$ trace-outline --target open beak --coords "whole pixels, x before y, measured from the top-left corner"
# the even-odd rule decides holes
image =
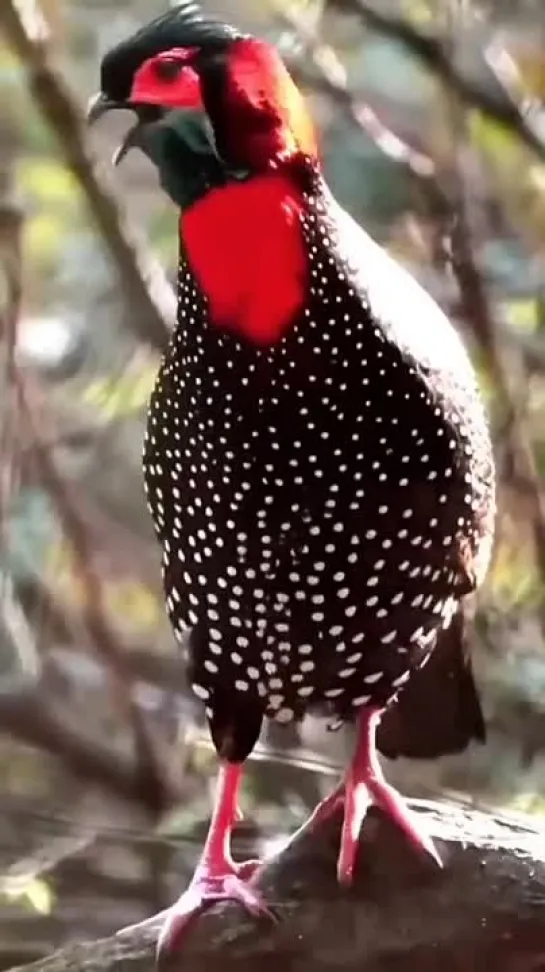
[[[109,110],[131,110],[138,116],[135,124],[129,128],[122,142],[112,155],[112,165],[118,166],[132,148],[144,148],[143,131],[145,127],[158,121],[163,117],[164,111],[157,105],[142,104],[129,101],[113,101],[100,92],[90,99],[87,110],[87,120],[89,124],[93,124]]]
[[[137,120],[135,124],[129,128],[122,142],[115,151],[112,157],[112,166],[118,166],[132,148],[139,148],[144,150],[145,142],[145,130],[160,121],[166,113],[163,109],[156,105],[142,104],[126,103],[122,106],[135,112],[137,116]]]
[[[114,152],[111,159],[113,167],[117,167],[124,159],[132,148],[142,148],[142,137],[145,124],[139,120],[129,129],[121,143]]]

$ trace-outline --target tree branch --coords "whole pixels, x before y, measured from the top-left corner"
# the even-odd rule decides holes
[[[0,6],[0,22],[11,45],[25,67],[33,96],[56,136],[67,165],[76,178],[84,193],[101,235],[116,268],[130,308],[135,330],[147,343],[162,350],[168,339],[175,317],[176,298],[161,267],[148,251],[120,211],[114,192],[107,185],[103,174],[99,175],[87,145],[81,113],[63,80],[50,63],[46,49],[47,30],[32,4],[23,5],[19,0],[4,0]]]
[[[133,698],[131,674],[120,651],[117,639],[108,620],[104,605],[102,582],[95,568],[85,526],[72,499],[70,488],[59,475],[50,452],[43,446],[42,417],[40,422],[37,409],[32,407],[27,383],[19,373],[16,380],[19,394],[18,405],[33,439],[35,461],[39,469],[44,487],[47,491],[69,542],[83,593],[82,622],[97,654],[105,662],[118,705],[132,729],[135,751],[140,769],[142,784],[159,793],[167,786],[166,779],[169,773],[160,740]]]
[[[444,179],[448,189],[444,192],[438,180],[429,181],[425,189],[439,228],[437,249],[440,261],[450,268],[458,286],[460,314],[465,321],[496,391],[505,422],[504,438],[507,452],[513,469],[517,471],[524,486],[529,522],[533,537],[536,560],[541,579],[545,584],[545,495],[537,467],[531,433],[513,387],[513,381],[504,351],[504,343],[490,306],[487,291],[474,256],[474,242],[477,206],[472,205],[470,180],[465,177],[463,147],[467,141],[466,118],[462,107],[452,99],[447,99],[447,109],[450,113],[452,125],[452,164]],[[445,240],[449,240],[450,252],[441,254]],[[545,612],[541,610],[542,628],[545,632]],[[526,377],[521,354],[522,379]]]
[[[387,37],[402,44],[423,65],[439,77],[466,107],[480,110],[505,126],[542,159],[545,158],[545,144],[533,125],[535,109],[528,115],[521,104],[520,108],[506,90],[501,97],[463,75],[456,66],[451,55],[451,41],[445,43],[435,37],[421,33],[405,20],[382,13],[377,6],[370,6],[362,0],[326,0],[330,7],[356,16],[367,26]],[[497,57],[499,48],[495,44],[494,51],[495,59],[489,58],[491,71],[495,70],[494,61]]]
[[[139,761],[130,757],[81,730],[53,699],[48,699],[44,691],[23,685],[18,689],[12,686],[0,692],[0,730],[23,742],[61,758],[66,768],[87,783],[97,784],[115,794],[142,806],[154,817],[173,807],[181,798],[181,789],[175,786],[170,778],[163,779],[161,789],[153,785],[143,777]]]
[[[410,145],[387,127],[368,103],[354,94],[347,85],[346,71],[332,48],[321,43],[302,18],[280,9],[276,16],[278,22],[291,29],[312,61],[313,70],[309,71],[300,58],[291,59],[289,66],[294,80],[330,97],[356,127],[368,135],[382,152],[394,161],[406,166],[416,178],[425,180],[433,176],[435,169],[433,161],[430,156]]]
[[[440,968],[453,972],[482,967],[497,972],[529,972],[543,961],[545,933],[545,865],[542,858],[543,835],[515,820],[501,819],[446,804],[419,804],[418,812],[437,841],[447,866],[441,872],[415,858],[393,826],[372,811],[365,825],[356,885],[349,893],[339,890],[334,876],[339,837],[339,819],[321,827],[315,834],[301,833],[282,854],[263,865],[256,882],[281,916],[277,926],[257,922],[229,904],[200,919],[175,966],[198,972],[245,972],[261,967],[272,972],[284,961],[293,972],[323,972],[342,967],[343,972],[436,972]],[[26,972],[138,972],[151,969],[158,921],[139,929],[129,929],[105,940],[71,946],[25,968]]]

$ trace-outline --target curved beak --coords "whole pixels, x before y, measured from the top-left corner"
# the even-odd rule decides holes
[[[118,166],[132,148],[143,148],[143,130],[146,126],[159,120],[163,115],[163,110],[155,105],[135,104],[130,101],[115,101],[108,98],[104,93],[100,92],[90,99],[87,108],[86,116],[88,124],[93,124],[110,110],[131,110],[137,115],[137,121],[127,132],[122,142],[112,155],[112,165]]]
[[[123,102],[117,102],[110,99],[102,92],[99,92],[90,98],[87,106],[86,115],[87,124],[93,124],[108,111],[114,109],[121,109],[127,107]]]

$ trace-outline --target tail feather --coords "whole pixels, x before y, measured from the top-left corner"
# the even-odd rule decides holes
[[[377,734],[377,746],[382,754],[391,759],[402,756],[415,759],[431,759],[464,751],[473,740],[483,743],[486,737],[485,724],[478,691],[475,683],[468,642],[464,612],[461,607],[448,628],[441,632],[436,646],[428,662],[412,676],[405,689],[384,715]]]

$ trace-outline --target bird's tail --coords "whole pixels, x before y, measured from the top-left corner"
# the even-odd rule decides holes
[[[390,759],[402,756],[415,759],[431,759],[464,751],[473,740],[484,742],[486,737],[485,725],[479,697],[474,678],[467,637],[465,612],[461,607],[447,630],[441,631],[436,645],[427,663],[412,676],[405,689],[384,714],[377,736],[377,745],[381,753]]]

